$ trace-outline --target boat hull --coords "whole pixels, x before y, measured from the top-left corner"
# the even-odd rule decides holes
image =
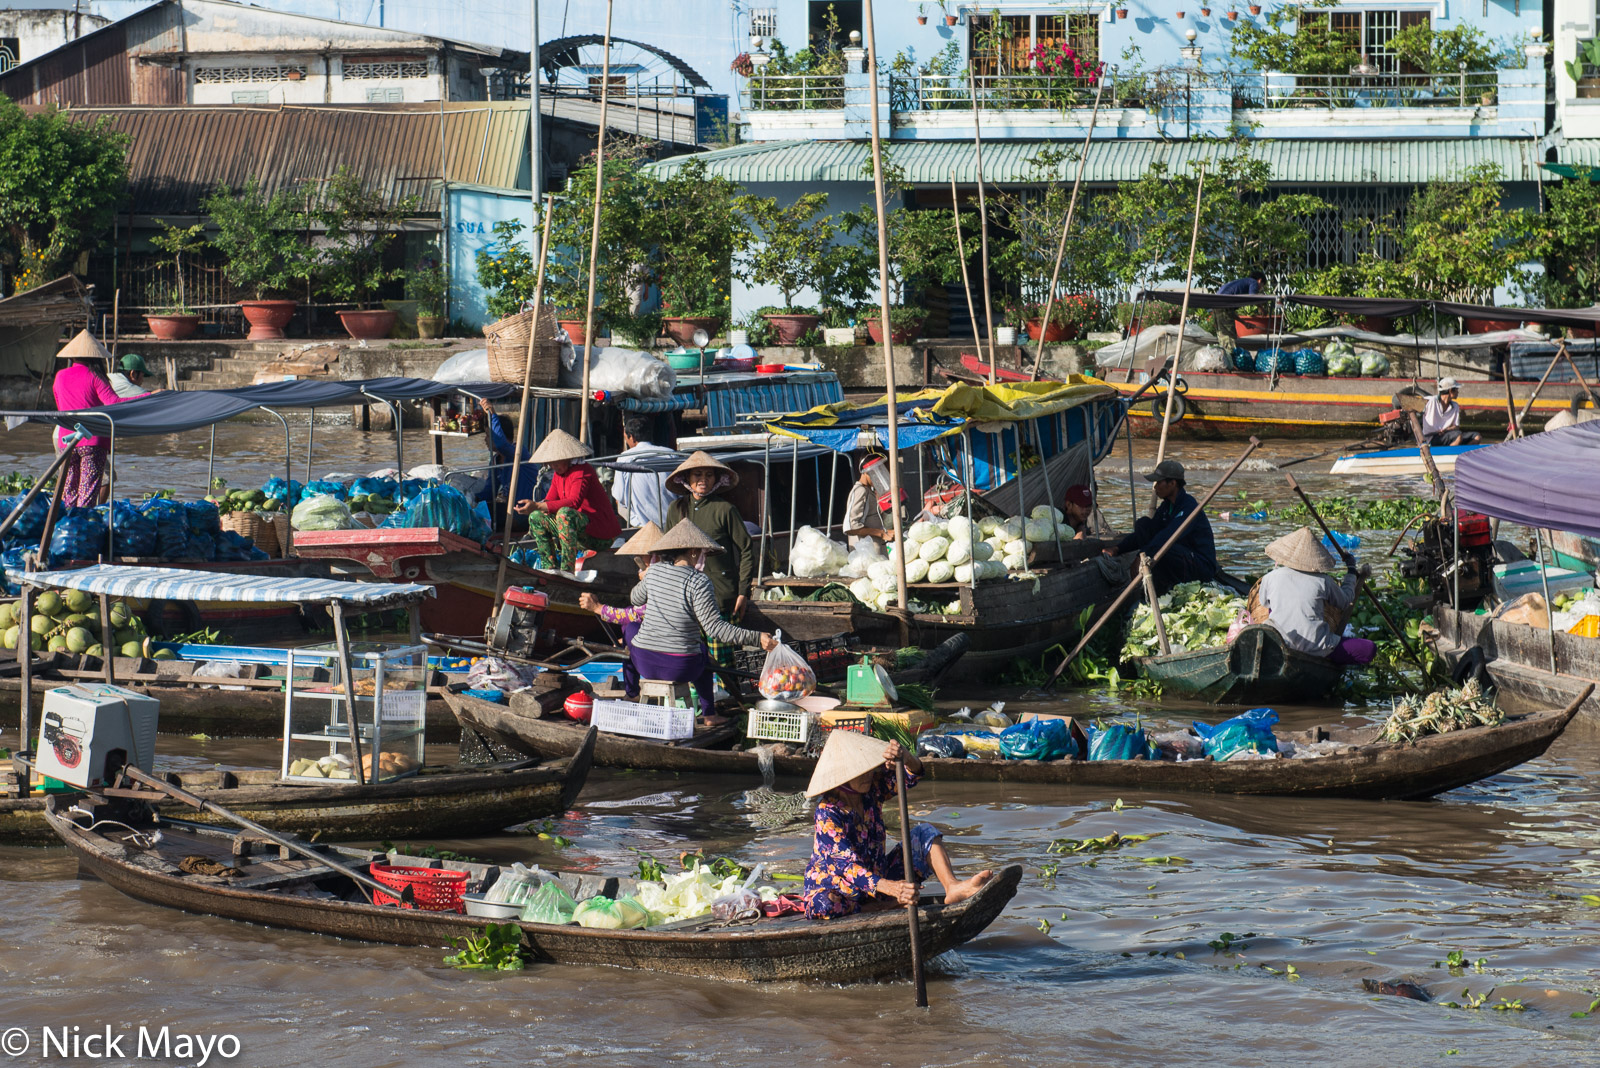
[[[1309,703],[1327,698],[1342,677],[1342,668],[1325,659],[1290,650],[1274,628],[1262,624],[1244,628],[1230,645],[1139,659],[1139,665],[1144,675],[1160,683],[1164,690],[1218,704],[1247,705],[1279,703]]]
[[[1558,632],[1554,636],[1556,672],[1551,671],[1551,644],[1549,631],[1525,624],[1507,623],[1442,607],[1435,611],[1437,632],[1430,637],[1430,644],[1447,662],[1458,666],[1471,649],[1478,648],[1487,677],[1496,685],[1500,702],[1510,709],[1550,707],[1574,700],[1589,684],[1600,684],[1600,639]],[[1600,694],[1592,694],[1583,703],[1578,716],[1587,722],[1600,724]]]

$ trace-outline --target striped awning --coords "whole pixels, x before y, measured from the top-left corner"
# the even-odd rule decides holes
[[[221,573],[183,569],[97,564],[79,570],[52,572],[29,572],[7,569],[9,581],[36,587],[73,590],[118,597],[197,601],[282,604],[341,604],[366,608],[378,608],[413,602],[434,594],[434,588],[428,585]]]

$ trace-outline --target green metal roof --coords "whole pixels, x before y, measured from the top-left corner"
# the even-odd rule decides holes
[[[1315,184],[1371,183],[1410,184],[1459,176],[1468,168],[1481,163],[1498,163],[1505,181],[1531,181],[1543,158],[1535,140],[1481,139],[1376,142],[1289,140],[1266,140],[1250,143],[1250,154],[1270,164],[1273,182]],[[824,141],[773,141],[666,159],[654,165],[660,174],[673,172],[691,157],[702,161],[710,172],[742,183],[836,183],[869,181],[862,169],[870,148],[866,142]],[[1171,171],[1186,171],[1191,162],[1213,159],[1233,149],[1227,144],[1192,141],[1125,140],[1095,142],[1090,146],[1084,181],[1102,183],[1138,180],[1153,163],[1165,163]],[[972,143],[964,141],[917,141],[886,143],[884,152],[916,184],[976,183],[977,176]],[[985,180],[994,184],[1040,181],[1039,172],[1028,163],[1042,148],[1077,149],[1070,141],[993,141],[983,145]],[[1077,172],[1075,159],[1060,162],[1048,178],[1071,181]]]
[[[1570,166],[1580,166],[1592,168],[1600,167],[1600,139],[1575,139],[1567,141],[1558,148],[1557,153],[1560,163]]]

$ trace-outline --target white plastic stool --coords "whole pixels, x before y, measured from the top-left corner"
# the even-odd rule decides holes
[[[670,707],[695,707],[692,684],[685,682],[673,682],[661,680],[640,679],[639,704],[659,704]]]

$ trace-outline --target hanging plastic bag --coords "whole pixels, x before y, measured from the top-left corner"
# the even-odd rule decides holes
[[[1065,721],[1057,719],[1024,721],[1001,731],[999,746],[1001,755],[1009,759],[1040,760],[1044,761],[1057,760],[1068,755],[1078,756],[1076,745],[1067,728]]]
[[[1256,708],[1240,714],[1214,726],[1195,721],[1192,726],[1203,742],[1205,754],[1218,762],[1224,761],[1243,751],[1265,754],[1273,754],[1279,752],[1277,740],[1271,728],[1278,722],[1278,714],[1271,708]]]
[[[1125,724],[1116,723],[1094,732],[1090,739],[1089,760],[1114,760],[1149,759],[1153,754],[1144,730]]]
[[[578,905],[561,884],[552,880],[539,887],[524,907],[520,918],[524,921],[560,925],[571,923]]]
[[[817,682],[815,673],[806,661],[780,640],[767,655],[761,673],[758,687],[763,696],[772,700],[792,701],[809,695],[815,690]]]

